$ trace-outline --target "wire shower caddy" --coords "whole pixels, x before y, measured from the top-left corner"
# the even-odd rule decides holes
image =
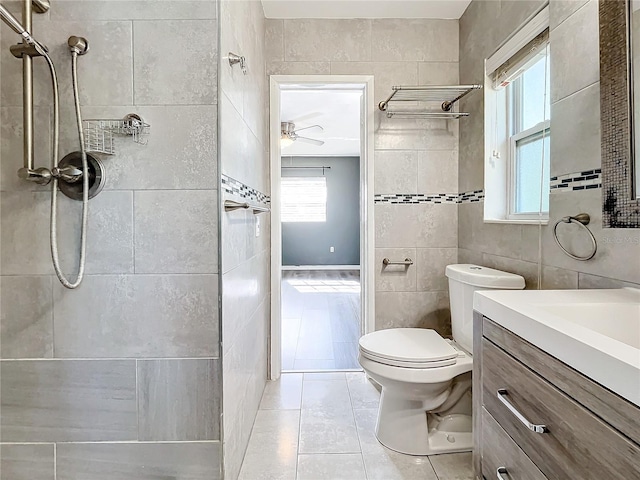
[[[130,136],[135,143],[143,145],[147,145],[147,137],[150,132],[150,125],[144,122],[142,118],[136,114],[129,114],[120,120],[108,119],[88,119],[84,121],[84,135],[85,151],[92,153],[100,153],[108,155],[114,155],[116,151],[114,140],[115,136]]]

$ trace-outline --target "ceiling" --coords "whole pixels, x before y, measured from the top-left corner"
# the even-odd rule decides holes
[[[265,16],[269,18],[289,19],[296,18],[421,18],[446,19],[459,19],[472,0],[262,0]]]
[[[360,156],[360,99],[362,94],[362,90],[349,90],[345,89],[337,90],[307,89],[303,90],[282,90],[281,95],[281,121],[294,121],[297,129],[313,125],[321,125],[324,130],[314,129],[300,132],[299,135],[325,141],[324,145],[318,146],[297,141],[281,150],[282,156]]]

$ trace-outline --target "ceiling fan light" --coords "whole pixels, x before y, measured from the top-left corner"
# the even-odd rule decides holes
[[[294,140],[288,135],[282,134],[280,140],[281,148],[285,148],[289,146],[294,143]]]

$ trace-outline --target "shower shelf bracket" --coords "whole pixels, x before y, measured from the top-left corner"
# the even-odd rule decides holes
[[[83,122],[85,148],[87,152],[114,155],[116,152],[114,141],[115,136],[127,136],[131,137],[134,143],[146,145],[151,126],[147,123],[137,114],[128,114],[122,119],[88,119]]]
[[[378,104],[379,109],[384,112],[388,118],[445,119],[457,119],[468,116],[469,113],[453,111],[455,104],[461,99],[473,91],[481,89],[481,85],[434,85],[412,86],[393,86],[390,96]],[[388,107],[396,102],[413,102],[412,108],[402,109]]]

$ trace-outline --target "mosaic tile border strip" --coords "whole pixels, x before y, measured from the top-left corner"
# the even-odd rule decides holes
[[[267,195],[233,178],[223,174],[221,174],[221,186],[222,190],[228,193],[239,196],[244,199],[251,200],[259,203],[268,204],[270,203],[270,196]]]
[[[484,195],[483,190],[478,190],[474,191],[457,194],[446,194],[448,193],[437,194],[378,194],[374,196],[375,204],[449,204],[472,203],[479,202],[484,199]]]
[[[602,169],[595,169],[580,172],[570,173],[558,176],[551,177],[550,182],[550,189],[551,193],[555,193],[575,191],[602,188]]]

